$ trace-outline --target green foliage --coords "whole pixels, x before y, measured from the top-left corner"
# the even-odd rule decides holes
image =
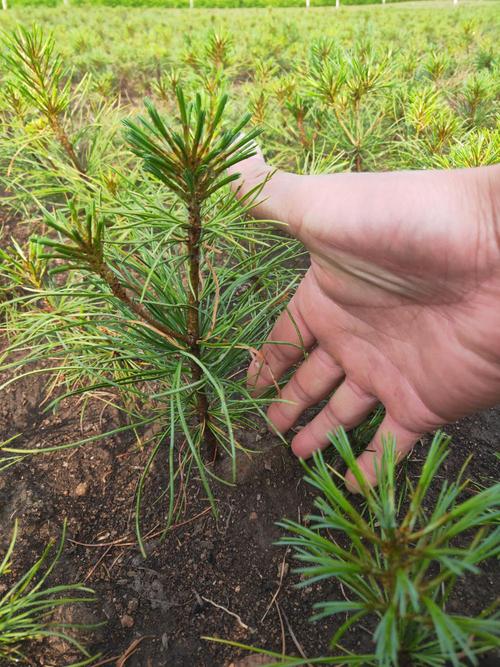
[[[0,565],[0,583],[7,584],[0,597],[0,659],[6,660],[7,664],[24,662],[31,664],[24,652],[28,642],[57,637],[78,651],[83,658],[78,664],[74,663],[73,667],[82,667],[95,661],[98,656],[90,656],[86,649],[72,636],[74,631],[83,627],[56,620],[54,614],[58,609],[70,604],[88,603],[92,601],[91,595],[93,591],[79,584],[69,585],[64,584],[48,586],[47,582],[61,556],[64,543],[65,529],[55,554],[50,558],[53,545],[49,544],[31,567],[12,584],[13,555],[19,527],[16,522],[9,545]]]
[[[46,37],[40,28],[35,26],[31,31],[21,27],[3,42],[6,47],[3,57],[9,72],[7,86],[11,97],[14,91],[23,106],[17,108],[17,113],[22,116],[26,107],[31,106],[39,112],[66,154],[73,167],[84,177],[85,169],[66,132],[60,118],[68,109],[70,102],[71,82],[60,55],[54,53],[54,36]]]
[[[129,121],[125,121],[128,128],[127,138],[135,153],[144,160],[145,169],[169,187],[183,202],[188,209],[192,208],[194,202],[201,203],[226,185],[238,178],[237,174],[229,176],[225,173],[228,168],[255,154],[252,141],[259,133],[255,128],[245,135],[238,136],[250,119],[249,113],[233,128],[220,133],[220,125],[228,99],[225,95],[218,101],[214,111],[210,113],[202,105],[201,96],[197,95],[194,104],[186,106],[182,89],[178,87],[176,91],[181,122],[180,131],[172,131],[165,124],[150,101],[145,101],[150,121],[140,118],[140,125]]]
[[[275,7],[304,7],[306,0],[194,0],[194,8],[230,8]],[[99,6],[116,7],[120,6],[139,7],[184,8],[189,7],[189,0],[71,0],[71,5],[82,6]],[[14,7],[31,6],[43,6],[54,7],[60,5],[62,0],[11,0],[9,4]],[[378,4],[376,0],[341,0],[341,5],[361,5]],[[335,6],[335,0],[312,0],[311,6]],[[395,3],[403,2],[406,0],[386,0]]]
[[[321,453],[314,454],[314,467],[307,467],[305,479],[320,495],[315,502],[317,513],[306,518],[303,524],[287,520],[279,524],[287,531],[279,544],[293,549],[296,558],[300,563],[301,587],[320,582],[328,590],[328,583],[340,585],[344,594],[343,599],[330,599],[317,603],[312,621],[334,617],[339,619],[336,631],[331,640],[332,655],[314,658],[284,657],[276,653],[243,647],[276,658],[272,663],[278,665],[337,664],[428,667],[451,664],[456,667],[477,663],[477,656],[500,645],[500,616],[497,609],[498,600],[475,618],[447,612],[447,605],[455,589],[467,574],[469,583],[483,562],[500,555],[500,483],[473,494],[464,475],[465,465],[455,481],[444,481],[436,492],[441,469],[448,453],[449,439],[440,432],[435,436],[416,484],[409,481],[398,492],[396,481],[397,456],[394,441],[385,442],[376,488],[367,485],[345,432],[341,429],[331,439],[336,451],[358,482],[364,501],[361,507],[342,488],[343,477],[325,461]],[[340,643],[359,627],[360,622],[373,628],[374,654],[357,656]]]
[[[65,76],[66,72],[60,55],[54,53],[54,39],[52,35],[46,37],[40,28],[35,26],[31,31],[22,27],[6,41],[7,49],[4,58],[19,94],[36,107],[50,121],[52,117],[60,115],[68,108],[70,100],[70,81]]]
[[[366,163],[375,150],[382,151],[388,136],[383,121],[387,113],[385,108],[376,104],[377,99],[390,84],[390,53],[378,53],[374,47],[365,42],[347,51],[340,50],[331,42],[323,39],[312,46],[309,68],[309,75],[306,83],[312,96],[319,100],[322,131],[329,140],[336,142],[337,147],[346,155],[354,170],[361,171],[366,168]]]
[[[377,625],[373,636],[376,646],[373,662],[378,665],[440,665],[448,661],[457,666],[469,660],[475,663],[475,655],[500,645],[500,619],[493,606],[474,619],[446,612],[446,605],[458,581],[466,574],[478,574],[481,563],[500,554],[500,483],[462,500],[468,484],[460,474],[456,481],[444,481],[434,503],[429,502],[429,491],[436,486],[440,469],[447,455],[449,439],[438,432],[432,442],[419,478],[414,485],[408,481],[405,493],[396,491],[396,456],[394,442],[386,442],[380,468],[377,472],[378,488],[369,487],[359,469],[345,432],[341,431],[332,439],[333,445],[360,485],[366,504],[365,512],[360,512],[335,481],[335,471],[326,465],[321,455],[316,455],[314,469],[307,468],[306,480],[323,495],[315,501],[318,514],[309,517],[307,527],[288,520],[281,525],[292,534],[281,539],[281,544],[294,547],[297,559],[304,564],[299,570],[305,578],[303,585],[333,579],[342,583],[346,590],[347,600],[329,600],[317,604],[314,619],[345,614],[345,618],[332,639],[332,647],[336,647],[348,630],[367,617],[375,617]],[[350,547],[342,546],[344,539],[336,538],[340,531],[346,536]]]
[[[236,12],[198,12],[194,22],[187,11],[81,8],[56,13],[41,9],[30,12],[69,37],[63,44],[65,62],[71,63],[74,83],[86,76],[83,107],[86,111],[98,101],[109,106],[116,99],[122,116],[129,114],[128,103],[146,94],[172,111],[176,105],[175,88],[181,80],[186,96],[193,98],[201,91],[214,97],[223,91],[231,95],[227,113],[233,123],[250,110],[254,123],[264,129],[262,142],[276,166],[301,171],[306,171],[313,153],[316,166],[370,170],[441,167],[446,163],[457,164],[456,158],[447,160],[458,144],[474,144],[478,131],[489,133],[494,144],[498,139],[498,51],[496,37],[498,14],[495,2],[454,7],[450,6],[357,8],[342,13],[342,21],[328,8],[307,12],[301,9]],[[335,101],[318,93],[329,72],[346,78]],[[117,157],[104,154],[103,172],[131,157],[122,151]],[[81,141],[78,153],[84,163],[88,141]],[[80,139],[74,115],[67,119],[75,127],[71,138]],[[120,114],[106,110],[102,115],[110,121]],[[15,25],[10,13],[6,12],[6,25]],[[21,20],[26,10],[17,10]]]
[[[14,241],[11,250],[2,250],[3,306],[13,341],[4,355],[4,369],[16,369],[19,377],[42,372],[52,375],[50,386],[59,388],[49,410],[69,396],[96,397],[119,406],[129,423],[111,432],[130,430],[139,435],[146,425],[153,425],[153,436],[145,439],[152,453],[138,484],[136,529],[141,542],[139,517],[146,477],[157,455],[168,451],[167,526],[182,508],[182,489],[194,470],[216,512],[212,483],[217,477],[212,464],[224,454],[232,460],[232,482],[236,473],[236,450],[241,447],[237,428],[253,426],[251,416],[267,401],[252,398],[246,389],[244,369],[250,354],[264,342],[270,324],[300,276],[288,267],[298,248],[263,223],[244,220],[260,188],[239,200],[227,187],[238,175],[227,175],[227,169],[253,154],[256,129],[240,134],[251,118],[246,114],[231,126],[224,123],[228,96],[197,96],[188,104],[180,87],[176,88],[177,112],[164,119],[153,104],[146,100],[147,118],[125,119],[127,141],[144,166],[144,171],[118,172],[128,189],[99,196],[103,183],[87,180],[87,172],[73,171],[77,197],[68,189],[63,200],[49,206],[39,201],[46,233],[31,237],[27,250]],[[38,102],[31,90],[25,97],[40,113],[50,114],[43,96]],[[59,94],[61,84],[58,68],[56,82],[44,79],[44,88]],[[23,34],[26,42],[46,43],[38,31]],[[22,457],[27,451],[5,446],[3,452]],[[22,59],[23,43],[8,62]],[[50,47],[46,62],[59,62]],[[41,361],[49,359],[49,367],[39,368]],[[15,374],[1,388],[16,380]]]
[[[20,27],[10,34],[4,34],[2,39],[5,76],[1,108],[5,130],[0,136],[0,163],[2,167],[0,183],[9,195],[4,205],[11,207],[13,215],[30,215],[33,227],[42,202],[52,210],[65,206],[69,197],[78,196],[89,201],[98,193],[102,199],[109,194],[115,194],[119,184],[110,171],[110,164],[119,154],[114,145],[114,137],[118,124],[112,104],[101,102],[87,106],[90,80],[85,76],[75,88],[72,84],[72,72],[64,63],[61,55],[55,50],[54,37],[35,26],[30,30]],[[126,165],[126,157],[120,155],[120,162]]]
[[[29,228],[29,237],[4,229],[0,254],[0,306],[10,345],[1,358],[5,389],[19,378],[48,374],[46,409],[55,409],[67,398],[79,399],[84,414],[89,399],[120,409],[125,421],[103,434],[58,447],[76,446],[101,437],[131,432],[148,452],[145,466],[138,478],[135,525],[141,546],[141,519],[148,476],[156,462],[165,474],[166,525],[184,509],[183,485],[194,475],[216,511],[214,457],[229,457],[233,472],[243,429],[251,429],[269,400],[248,395],[244,370],[301,276],[294,265],[298,247],[266,224],[246,219],[258,189],[240,203],[230,192],[225,168],[251,154],[257,125],[263,129],[262,144],[275,166],[307,173],[353,170],[478,166],[499,161],[497,15],[495,3],[459,7],[362,8],[334,13],[330,8],[300,9],[223,12],[88,7],[13,9],[1,15],[6,30],[0,59],[0,187],[5,191],[1,215]],[[367,507],[362,511],[337,486],[321,456],[307,478],[324,494],[308,527],[286,523],[308,578],[341,579],[350,599],[322,603],[316,613],[341,618],[335,644],[364,616],[378,625],[376,653],[360,657],[333,647],[335,655],[307,660],[312,664],[396,664],[411,654],[414,664],[436,666],[498,644],[498,618],[492,609],[473,620],[447,613],[445,604],[456,582],[497,550],[498,486],[461,502],[462,481],[445,485],[431,510],[426,491],[446,451],[443,439],[437,437],[422,476],[405,500],[394,491],[394,449],[385,451],[380,490],[365,489]],[[20,436],[2,445],[2,469],[39,450],[25,450]],[[353,434],[357,445],[367,444],[381,417],[379,412]],[[39,30],[18,28],[33,21],[54,27],[57,44]],[[334,442],[350,467],[355,464],[343,434]],[[144,117],[131,119],[142,96],[149,97]],[[268,653],[290,666],[304,661]]]

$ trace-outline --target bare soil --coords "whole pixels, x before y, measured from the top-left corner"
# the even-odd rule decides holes
[[[292,555],[274,544],[282,532],[275,523],[284,517],[298,519],[310,512],[314,495],[302,479],[303,471],[291,452],[256,423],[255,433],[247,434],[247,444],[263,450],[261,454],[240,461],[240,481],[236,487],[218,486],[219,519],[211,514],[206,498],[194,482],[187,489],[188,511],[162,542],[159,537],[165,513],[165,500],[155,502],[165,483],[165,462],[158,457],[146,488],[144,527],[148,556],[144,561],[135,543],[133,527],[133,501],[139,474],[149,455],[131,434],[122,434],[49,455],[30,457],[0,475],[0,554],[5,548],[15,516],[21,522],[13,575],[20,575],[35,559],[50,538],[58,539],[64,518],[68,523],[68,541],[53,581],[69,583],[80,580],[95,589],[97,602],[85,610],[71,608],[65,612],[67,620],[106,623],[90,634],[87,644],[102,653],[103,664],[132,667],[228,667],[232,663],[243,666],[244,652],[203,638],[218,637],[297,655],[302,651],[310,657],[325,654],[335,626],[331,621],[308,623],[315,601],[344,595],[339,586],[331,582],[299,589]],[[0,402],[0,439],[21,433],[16,444],[27,449],[70,443],[119,425],[119,415],[96,401],[88,405],[82,417],[77,400],[66,401],[57,415],[45,413],[43,379],[32,376],[6,388]],[[448,427],[455,443],[439,477],[453,479],[469,454],[474,454],[468,473],[477,489],[498,480],[500,463],[495,456],[500,430],[500,409],[494,409]],[[451,604],[454,611],[472,615],[484,608],[500,588],[500,573],[497,563],[490,563],[480,575],[460,586]],[[71,664],[73,655],[58,641],[33,645],[30,649],[31,665],[61,667]],[[426,443],[417,446],[402,470],[414,479],[418,474],[424,456]],[[371,650],[371,629],[364,628],[352,637],[351,649]]]

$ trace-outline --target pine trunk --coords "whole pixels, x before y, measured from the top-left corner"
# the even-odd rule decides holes
[[[187,330],[191,354],[197,359],[201,360],[201,351],[199,343],[200,335],[199,317],[200,305],[200,273],[201,239],[202,229],[200,204],[196,202],[189,207],[189,228],[187,244],[189,281],[188,288],[188,299]],[[196,389],[197,411],[197,417],[199,425],[203,430],[204,440],[208,460],[215,460],[217,453],[217,447],[214,435],[209,428],[208,398],[204,386]],[[203,378],[202,368],[192,359],[191,364],[191,375],[193,382],[198,382]]]

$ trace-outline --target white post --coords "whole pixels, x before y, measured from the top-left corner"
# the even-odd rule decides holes
[[[8,6],[7,4],[7,0],[2,0],[2,8],[3,10],[7,10]]]
[[[382,4],[385,4],[386,2],[386,0],[382,0]]]
[[[306,9],[309,9],[310,7],[310,0],[306,0]]]
[[[190,9],[193,9],[194,7],[194,0],[189,0],[189,5]]]
[[[335,5],[337,10],[340,6],[340,0],[336,0],[336,4]]]
[[[453,5],[456,5],[454,6],[458,5],[458,0],[453,0]]]

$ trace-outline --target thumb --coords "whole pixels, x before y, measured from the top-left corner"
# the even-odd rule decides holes
[[[257,187],[262,186],[251,209],[251,213],[255,218],[272,220],[284,223],[288,226],[288,231],[293,235],[299,237],[299,233],[307,200],[305,196],[305,181],[307,177],[274,169],[267,164],[260,147],[256,146],[257,154],[234,165],[228,170],[228,174],[238,174],[239,178],[232,183],[233,190],[239,198],[243,197]]]

